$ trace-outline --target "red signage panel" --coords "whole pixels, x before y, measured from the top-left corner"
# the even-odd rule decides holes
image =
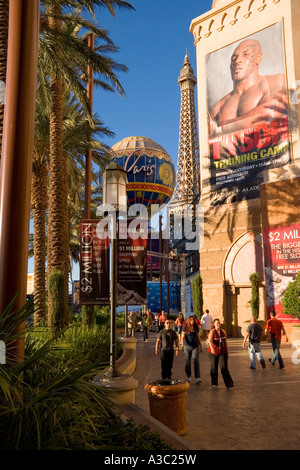
[[[271,310],[275,310],[276,316],[285,322],[298,322],[292,315],[284,315],[282,305],[282,297],[288,286],[295,278],[300,268],[300,224],[294,224],[292,225],[266,228],[263,233],[264,245],[265,269],[266,295],[268,314]]]
[[[120,235],[118,243],[118,276],[117,299],[118,305],[141,305],[147,303],[147,223],[144,232],[142,226],[136,226],[135,222],[130,220],[119,220],[119,231]],[[127,237],[125,238],[124,234],[127,229]]]
[[[98,220],[81,220],[80,249],[80,304],[109,304],[110,300],[109,269],[109,238],[100,238],[97,235],[97,228]]]

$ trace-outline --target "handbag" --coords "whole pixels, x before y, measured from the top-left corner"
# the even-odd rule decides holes
[[[214,345],[214,350],[213,354],[219,356],[221,353],[221,348],[218,346]]]
[[[212,354],[218,356],[220,355],[221,351],[220,347],[219,347],[214,344],[214,347],[212,351],[212,349],[209,345],[209,347],[208,351]]]

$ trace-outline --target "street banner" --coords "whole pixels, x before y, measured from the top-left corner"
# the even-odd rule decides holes
[[[288,107],[282,20],[275,24],[243,39],[206,55],[207,98],[208,118],[208,136],[210,163],[210,180],[215,204],[246,199],[259,198],[259,186],[263,181],[262,171],[283,166],[291,162]]]
[[[143,230],[142,226],[138,227],[134,226],[131,220],[119,220],[118,260],[117,305],[138,305],[147,304],[147,223]],[[126,230],[127,232],[127,238],[123,237]]]
[[[99,304],[109,304],[110,300],[109,267],[110,269],[109,256],[109,237],[98,238],[97,233],[97,225],[99,221],[94,219],[90,220],[81,220],[80,251],[80,305]]]
[[[282,298],[289,284],[295,279],[296,275],[300,269],[300,224],[293,225],[265,228],[263,234],[265,270],[266,295],[267,309],[268,314],[271,310],[275,310],[277,318],[281,319],[282,321],[295,323],[298,321],[291,315],[283,315]]]

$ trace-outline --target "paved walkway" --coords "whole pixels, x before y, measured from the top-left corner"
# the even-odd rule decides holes
[[[272,354],[271,344],[266,342],[262,343],[262,351],[266,361],[266,369],[263,370],[259,363],[256,370],[251,370],[248,351],[241,347],[242,339],[229,339],[229,369],[235,384],[234,388],[227,390],[220,374],[218,387],[211,387],[209,370],[210,369],[206,343],[203,344],[204,350],[200,357],[201,384],[196,385],[193,376],[187,396],[187,404],[186,419],[188,432],[180,439],[194,450],[298,450],[300,446],[300,406],[299,402],[300,382],[300,365],[292,363],[292,355],[295,351],[290,344],[282,343],[281,350],[285,365],[284,369],[280,370],[277,363],[274,367],[268,361]],[[133,376],[138,380],[139,384],[136,394],[136,405],[142,409],[145,413],[150,414],[147,392],[143,389],[146,383],[160,378],[160,359],[155,354],[156,333],[151,332],[147,344],[143,340],[142,333],[137,333],[137,367]],[[185,379],[183,351],[174,359],[173,374],[173,379]]]

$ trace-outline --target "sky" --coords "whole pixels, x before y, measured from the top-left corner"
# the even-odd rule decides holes
[[[178,153],[180,110],[180,90],[178,79],[184,60],[185,54],[188,53],[193,70],[196,76],[196,50],[193,36],[189,30],[192,20],[211,9],[212,0],[128,0],[136,10],[118,10],[113,18],[106,9],[100,8],[97,18],[98,25],[107,29],[110,37],[119,50],[113,57],[115,61],[126,65],[129,69],[127,73],[119,73],[118,78],[126,94],[125,97],[95,88],[93,95],[93,110],[108,128],[115,133],[114,137],[102,139],[104,143],[111,147],[122,139],[132,136],[141,136],[150,138],[162,146],[172,158],[176,170]],[[28,266],[28,272],[33,272],[33,259],[29,259]],[[79,266],[74,267],[74,279],[78,278]],[[197,106],[197,89],[196,91],[196,108]]]
[[[130,70],[126,73],[120,73],[118,76],[125,91],[126,97],[95,89],[93,108],[105,125],[115,133],[115,137],[104,140],[110,147],[124,138],[132,136],[142,136],[150,138],[161,145],[171,157],[176,168],[178,152],[180,108],[180,88],[178,84],[178,78],[187,52],[196,75],[196,50],[193,37],[189,30],[192,20],[211,9],[212,0],[129,0],[134,7],[135,11],[118,10],[115,19],[101,8],[98,23],[108,29],[110,37],[119,48],[119,52],[113,56],[115,60],[126,65]]]

